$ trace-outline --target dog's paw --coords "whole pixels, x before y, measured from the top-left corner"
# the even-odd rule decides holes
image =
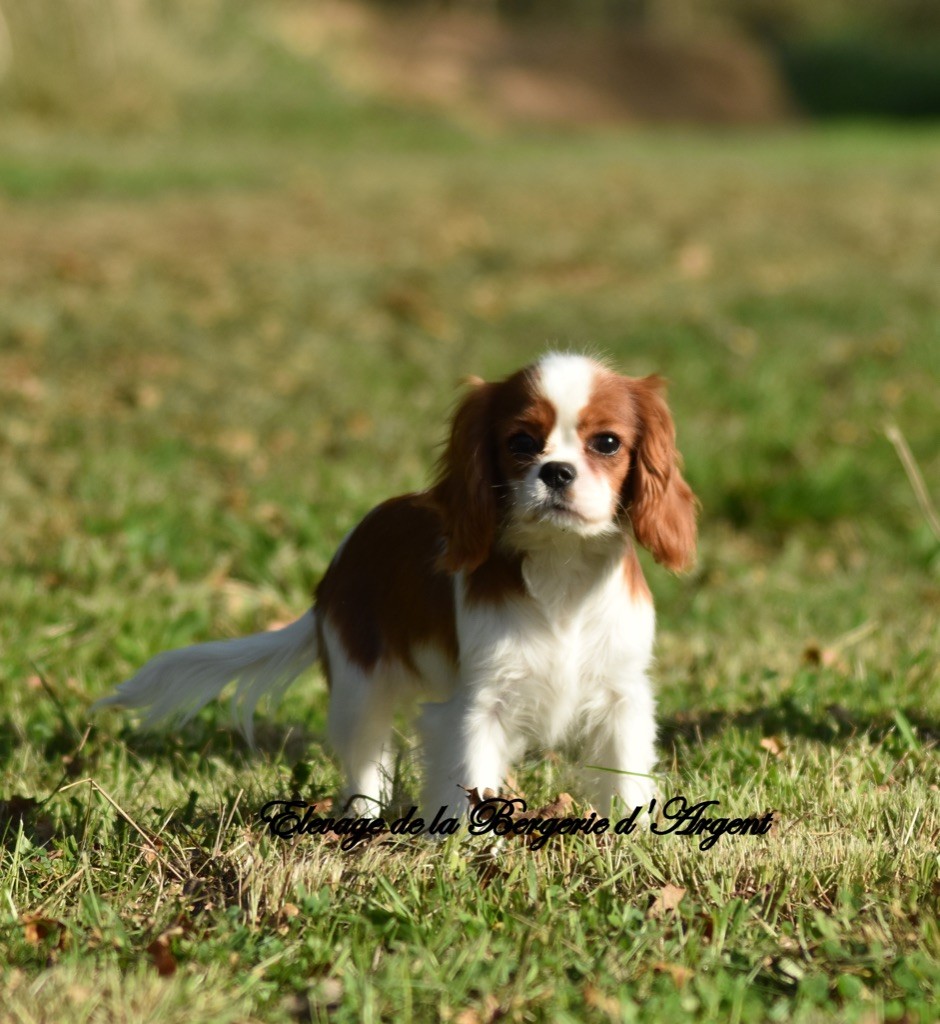
[[[637,775],[626,778],[621,782],[613,800],[613,811],[617,820],[633,817],[635,822],[639,827],[648,828],[655,814],[659,796],[659,791],[655,778]]]

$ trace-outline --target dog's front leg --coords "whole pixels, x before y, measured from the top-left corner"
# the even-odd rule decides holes
[[[468,811],[468,790],[476,789],[481,796],[488,790],[498,793],[509,766],[511,755],[511,744],[497,707],[482,688],[466,687],[448,702],[423,705],[420,724],[425,758],[424,817],[431,820],[441,807],[447,807],[447,816],[458,816]]]
[[[629,814],[635,806],[643,806],[645,811],[657,791],[653,770],[656,758],[655,743],[656,732],[655,705],[649,681],[644,673],[638,673],[635,677],[621,682],[606,695],[602,706],[593,709],[587,732],[583,761],[585,768],[588,794],[600,814]]]

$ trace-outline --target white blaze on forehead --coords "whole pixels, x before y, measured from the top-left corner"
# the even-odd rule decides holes
[[[576,451],[580,451],[577,428],[580,413],[588,404],[593,390],[597,365],[592,359],[578,355],[553,353],[544,357],[539,363],[539,390],[554,407],[556,414],[555,425],[547,441],[546,450],[554,454],[561,448],[571,447]]]
[[[602,365],[586,356],[551,353],[542,358],[534,367],[533,382],[540,397],[551,405],[554,413],[554,423],[541,452],[513,485],[519,525],[552,531],[572,532],[584,537],[617,532],[616,514],[618,493],[611,485],[610,475],[588,458],[578,431],[579,421],[593,400],[599,374],[604,372]],[[553,487],[542,476],[543,467],[550,462],[568,462],[574,470],[573,476],[564,487],[564,502],[559,506],[558,487]]]

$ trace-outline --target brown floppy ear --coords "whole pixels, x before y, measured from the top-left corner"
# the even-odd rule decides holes
[[[473,389],[461,401],[453,417],[449,439],[439,463],[436,481],[430,492],[431,499],[442,514],[446,548],[440,564],[449,571],[472,571],[485,561],[493,546],[497,526],[496,463],[492,434],[492,416],[493,396],[497,386],[474,379],[469,382]]]
[[[675,427],[667,405],[661,393],[665,383],[658,375],[630,381],[631,391],[637,414],[637,437],[632,454],[632,462],[623,490],[623,503],[628,512],[636,539],[651,552],[656,561],[673,570],[688,569],[694,560],[697,534],[696,516],[698,501],[680,473],[680,457],[675,444]]]

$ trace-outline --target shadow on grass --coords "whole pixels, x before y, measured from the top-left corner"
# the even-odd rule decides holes
[[[706,710],[699,712],[681,712],[660,720],[661,743],[664,749],[676,748],[680,743],[705,741],[729,729],[759,730],[763,736],[775,735],[799,737],[827,744],[841,742],[864,734],[877,743],[901,730],[894,714],[864,715],[838,704],[828,704],[820,714],[808,711],[791,696],[782,696],[776,704],[738,711]],[[921,745],[940,742],[940,722],[911,709],[904,709],[903,715]]]
[[[239,730],[221,723],[194,722],[172,731],[139,731],[127,726],[116,737],[134,757],[146,761],[163,761],[170,754],[178,752],[190,756],[195,754],[201,759],[212,757],[237,765],[249,765],[259,759],[295,762],[310,756],[311,751],[326,744],[324,736],[299,724],[279,725],[263,721],[255,724],[253,749]]]

